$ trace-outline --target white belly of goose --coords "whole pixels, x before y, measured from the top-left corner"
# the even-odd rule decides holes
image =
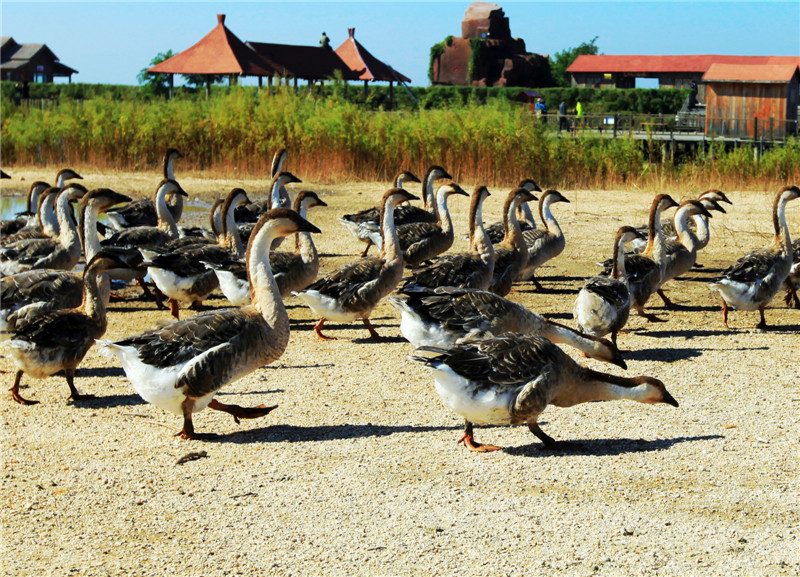
[[[621,311],[606,301],[597,294],[587,290],[581,290],[577,296],[573,311],[573,315],[577,324],[583,332],[593,336],[603,336],[611,332],[611,327],[613,327],[618,323]]]
[[[455,335],[441,327],[441,325],[430,323],[425,323],[418,314],[401,309],[401,318],[400,329],[403,336],[408,341],[416,348],[424,346],[432,346],[442,348],[449,348],[455,345],[457,339]]]
[[[16,362],[17,368],[31,377],[39,379],[45,378],[58,372],[64,368],[64,350],[60,348],[47,348],[39,347],[27,341],[19,340],[10,340],[8,343],[11,355]]]
[[[317,316],[338,322],[349,322],[359,318],[359,314],[343,310],[336,299],[327,296],[315,290],[307,290],[300,293],[295,292],[293,295],[301,299]]]
[[[215,270],[221,292],[234,306],[241,307],[249,305],[251,302],[250,283],[246,280],[240,280],[236,275],[229,271],[221,270]]]
[[[514,405],[520,388],[513,388],[502,394],[490,387],[477,393],[469,382],[444,364],[434,368],[435,389],[446,406],[472,423],[479,425],[506,425],[511,424],[510,408]]]

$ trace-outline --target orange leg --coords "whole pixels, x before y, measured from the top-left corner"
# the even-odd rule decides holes
[[[322,334],[321,330],[327,318],[322,317],[318,323],[314,326],[314,331],[318,339],[323,340],[336,340],[336,337],[330,337]]]
[[[371,338],[377,341],[385,341],[390,340],[386,337],[380,336],[372,325],[368,318],[363,318],[362,320],[365,326],[368,330],[370,334]]]
[[[74,369],[65,369],[65,377],[70,388],[71,394],[69,398],[75,401],[85,400],[94,398],[94,395],[88,394],[82,394],[78,392],[74,385]]]
[[[177,320],[179,320],[179,303],[178,301],[174,299],[169,299],[170,305],[170,311],[172,316]]]
[[[253,419],[265,416],[277,407],[277,405],[268,407],[262,404],[254,407],[244,407],[233,404],[226,404],[214,399],[207,405],[212,409],[222,411],[232,415],[238,424],[240,419]]]
[[[465,421],[465,428],[464,433],[458,442],[464,444],[467,449],[476,452],[490,452],[500,450],[500,447],[493,445],[479,443],[474,440],[473,431],[473,425],[470,421]]]
[[[23,373],[23,371],[19,370],[16,375],[15,381],[13,385],[9,390],[11,393],[13,400],[23,405],[31,405],[38,404],[40,401],[34,401],[26,399],[20,396],[19,391],[19,387]]]
[[[183,439],[190,440],[199,440],[212,438],[216,435],[210,433],[200,434],[195,432],[192,420],[192,415],[194,404],[194,399],[187,398],[182,405],[184,420],[183,429],[175,436],[179,436]]]
[[[723,323],[726,329],[730,330],[730,328],[727,321],[728,321],[728,306],[726,301],[722,297],[722,307]]]
[[[147,285],[147,284],[143,277],[137,277],[136,280],[137,284],[142,288],[142,291],[146,298],[156,301],[157,308],[162,309],[167,309],[163,303],[164,298],[164,294],[154,285],[154,289],[152,293]]]

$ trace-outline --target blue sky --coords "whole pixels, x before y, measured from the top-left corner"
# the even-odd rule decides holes
[[[65,64],[80,71],[72,80],[89,83],[137,84],[136,75],[158,53],[171,49],[176,53],[194,44],[216,25],[216,13],[226,13],[226,26],[243,41],[315,45],[325,30],[334,48],[346,39],[348,27],[356,27],[356,38],[375,55],[412,79],[412,85],[426,86],[430,46],[450,35],[460,35],[462,18],[470,2],[143,2],[22,2],[0,1],[0,30],[3,36],[11,36],[19,43],[46,43]],[[602,54],[720,54],[800,56],[800,2],[792,0],[760,2],[734,1],[629,2],[625,1],[562,2],[498,1],[510,21],[511,35],[524,39],[529,52],[553,54],[596,37]]]

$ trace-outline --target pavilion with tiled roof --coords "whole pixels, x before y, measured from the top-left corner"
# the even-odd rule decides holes
[[[375,57],[354,38],[355,28],[348,28],[348,38],[334,51],[340,57],[351,70],[355,71],[359,79],[364,81],[365,94],[369,81],[384,81],[390,83],[390,100],[392,96],[393,83],[408,83],[410,79]]]

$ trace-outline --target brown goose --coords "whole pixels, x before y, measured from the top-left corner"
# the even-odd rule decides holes
[[[319,259],[317,251],[310,234],[306,232],[297,233],[296,249],[294,253],[270,251],[270,263],[281,297],[285,298],[293,292],[304,289],[316,279],[319,268]],[[203,262],[216,273],[221,291],[234,306],[244,306],[250,303],[250,290],[246,267],[243,261],[233,260],[219,263]],[[328,206],[313,191],[299,191],[294,202],[294,210],[304,219],[311,207]]]
[[[264,213],[256,225],[247,247],[246,258],[252,293],[252,305],[242,308],[201,313],[181,321],[115,342],[102,342],[103,349],[119,359],[132,386],[143,399],[167,411],[183,416],[183,427],[179,434],[182,438],[191,439],[207,436],[195,433],[192,416],[207,407],[229,413],[236,418],[257,418],[267,414],[276,407],[259,406],[250,408],[220,402],[213,397],[226,384],[234,381],[279,358],[289,343],[289,320],[270,268],[268,254],[274,238],[300,232],[320,232],[317,228],[289,209],[279,208]]]
[[[321,330],[327,319],[348,322],[360,317],[373,339],[382,340],[369,321],[370,314],[381,299],[391,293],[402,278],[403,270],[403,257],[394,223],[394,208],[401,203],[419,198],[401,188],[392,188],[384,194],[381,217],[383,240],[381,254],[377,257],[366,257],[342,267],[315,282],[304,290],[295,294],[321,318],[314,328],[317,337],[323,340],[333,339],[322,334]]]
[[[624,264],[627,282],[631,298],[631,306],[637,310],[637,314],[651,322],[666,322],[654,314],[645,312],[644,308],[651,295],[659,288],[666,263],[666,245],[661,226],[661,216],[664,210],[679,205],[668,195],[662,194],[656,196],[651,204],[649,226],[648,244],[644,252],[640,254],[631,254],[625,255]]]
[[[520,204],[537,200],[535,196],[525,188],[517,188],[510,192],[506,199],[503,210],[505,234],[504,239],[500,244],[494,246],[495,254],[495,263],[492,281],[488,289],[492,292],[501,296],[507,295],[511,290],[514,281],[525,266],[528,259],[528,250],[519,223],[517,215],[517,209]]]
[[[60,228],[55,208],[55,200],[60,190],[58,187],[48,187],[38,195],[35,216],[28,225],[14,233],[2,237],[0,241],[0,246],[9,246],[18,242],[30,239],[57,238],[60,232]]]
[[[22,398],[18,392],[23,374],[41,379],[63,370],[73,400],[80,400],[91,396],[80,394],[74,386],[74,372],[90,348],[105,332],[107,326],[106,305],[100,295],[99,278],[105,271],[124,264],[124,257],[112,252],[100,251],[88,264],[83,274],[84,291],[82,307],[68,310],[28,310],[26,314],[11,315],[8,320],[10,336],[9,344],[12,356],[18,369],[14,383],[10,390],[13,398],[16,402],[26,405],[38,403]]]
[[[35,181],[30,185],[26,199],[26,211],[18,215],[16,218],[2,221],[0,225],[0,233],[5,241],[8,236],[16,233],[26,228],[36,226],[38,218],[38,212],[37,210],[39,198],[42,192],[51,187],[48,183],[41,181]],[[39,226],[42,224],[38,222]]]
[[[454,234],[451,217],[448,208],[448,199],[454,195],[470,196],[459,185],[453,182],[440,186],[436,194],[436,200],[438,220],[436,223],[418,222],[397,226],[397,232],[404,260],[405,266],[409,268],[417,268],[423,263],[447,251],[452,245],[454,241]],[[373,237],[373,243],[380,247],[380,234],[377,238]]]
[[[448,348],[460,343],[498,336],[507,332],[517,332],[540,335],[556,343],[563,343],[575,347],[587,356],[625,368],[625,363],[616,347],[608,340],[581,335],[571,328],[545,319],[521,305],[487,291],[444,287],[433,290],[419,287],[401,290],[405,298],[389,297],[390,303],[401,312],[401,331],[404,337],[417,348],[429,347]]]
[[[36,303],[36,307],[42,311],[78,307],[82,303],[84,288],[82,274],[63,270],[35,269],[0,278],[0,300],[2,307],[0,314],[0,330],[5,330],[7,316],[22,308]],[[87,193],[81,200],[79,213],[81,225],[79,232],[86,260],[90,261],[100,249],[96,228],[97,214],[120,203],[130,201],[130,197],[125,196],[108,189],[96,189]],[[112,272],[107,270],[100,285],[100,295],[106,302],[109,298],[110,288],[107,276]],[[126,262],[129,262],[130,255],[126,255]]]
[[[158,215],[154,202],[151,198],[144,198],[128,204],[122,208],[107,213],[107,217],[113,229],[117,231],[127,228],[146,226],[154,227],[159,225]],[[168,148],[163,158],[163,179],[175,180],[174,167],[174,160],[184,157],[176,148]],[[184,206],[184,199],[183,195],[169,194],[166,200],[167,207],[173,219],[177,222],[181,219]]]
[[[690,230],[688,223],[690,218],[701,217],[705,219],[711,218],[711,214],[701,201],[689,200],[680,204],[674,216],[674,228],[677,232],[678,241],[666,241],[666,257],[665,266],[657,293],[668,308],[672,308],[675,306],[666,295],[661,287],[667,282],[687,272],[694,266],[699,246],[699,241],[695,231]],[[706,200],[715,210],[724,211],[715,200]],[[704,223],[707,231],[707,219]]]
[[[339,222],[343,224],[353,235],[358,240],[367,244],[361,255],[364,258],[373,244],[372,234],[380,231],[379,220],[380,207],[373,207],[353,214],[346,214],[339,218]],[[421,183],[420,179],[410,171],[402,171],[394,178],[394,188],[405,188],[405,183],[410,182]]]
[[[240,188],[234,188],[227,196],[222,208],[222,218],[225,234],[220,244],[204,244],[163,251],[155,247],[139,248],[146,260],[144,264],[157,288],[170,299],[171,313],[175,318],[179,318],[179,302],[189,302],[196,309],[201,308],[204,299],[219,286],[216,274],[203,263],[212,262],[224,262],[242,257],[244,250],[233,216],[236,207],[249,202],[246,192]]]
[[[86,188],[77,183],[69,183],[61,189],[56,198],[56,212],[59,223],[59,233],[57,238],[29,239],[20,241],[0,249],[0,272],[5,275],[21,272],[26,270],[46,268],[70,270],[78,263],[81,253],[81,249],[77,227],[71,213],[70,202],[81,198],[87,192]]]
[[[447,254],[439,257],[432,264],[414,271],[412,275],[406,279],[405,287],[416,286],[435,288],[445,286],[464,288],[487,289],[491,281],[494,268],[495,258],[494,248],[485,231],[482,219],[482,209],[484,201],[491,195],[486,186],[478,185],[473,193],[471,201],[469,221],[470,231],[470,252]]]
[[[740,258],[710,284],[711,288],[718,291],[722,299],[723,324],[729,329],[727,321],[729,307],[741,310],[749,311],[758,309],[760,313],[760,321],[756,326],[760,328],[767,328],[763,310],[775,295],[788,276],[792,266],[793,250],[785,212],[787,203],[800,197],[800,188],[796,186],[785,186],[776,196],[773,205],[773,222],[775,234],[772,244],[767,248],[754,251]]]
[[[625,244],[642,236],[637,230],[629,226],[623,226],[617,232],[614,244],[614,254],[610,278],[605,276],[598,276],[588,280],[578,293],[573,309],[573,316],[577,325],[583,333],[597,337],[601,337],[611,333],[611,343],[616,344],[617,333],[623,328],[629,318],[630,304],[630,294],[625,267]]]
[[[285,189],[286,184],[303,182],[290,172],[282,171],[275,174],[272,178],[269,187],[269,197],[265,199],[245,204],[237,207],[234,216],[236,222],[245,223],[252,223],[257,222],[261,215],[269,209],[281,207],[290,208],[291,202]]]
[[[518,218],[522,232],[537,229],[536,223],[528,203],[521,203],[518,209]],[[503,220],[493,223],[485,228],[488,235],[492,243],[495,244],[502,242],[505,234]],[[533,179],[525,178],[518,184],[517,188],[525,188],[531,192],[544,192]]]
[[[528,249],[528,256],[527,263],[523,268],[518,277],[519,280],[530,280],[539,291],[542,287],[534,277],[536,269],[562,253],[565,247],[565,239],[562,231],[551,211],[552,204],[559,202],[571,202],[559,192],[555,190],[547,190],[539,198],[539,210],[540,218],[546,229],[527,230],[522,234]]]
[[[473,436],[473,424],[508,425],[526,423],[530,431],[542,441],[546,449],[556,449],[555,441],[541,430],[537,422],[539,416],[548,405],[567,407],[590,401],[628,399],[649,404],[664,403],[678,407],[677,402],[657,378],[642,376],[633,378],[619,377],[580,366],[554,344],[543,337],[518,333],[507,333],[499,337],[458,345],[447,350],[428,348],[438,354],[434,357],[410,356],[412,360],[420,361],[433,370],[436,390],[445,405],[465,419],[465,431],[460,441],[470,450],[484,452],[496,450],[500,447],[476,443]]]
[[[786,293],[784,299],[787,306],[794,306],[794,308],[800,309],[800,299],[797,294],[800,289],[800,238],[792,242],[793,252],[793,259],[789,274],[785,282],[786,288]]]

